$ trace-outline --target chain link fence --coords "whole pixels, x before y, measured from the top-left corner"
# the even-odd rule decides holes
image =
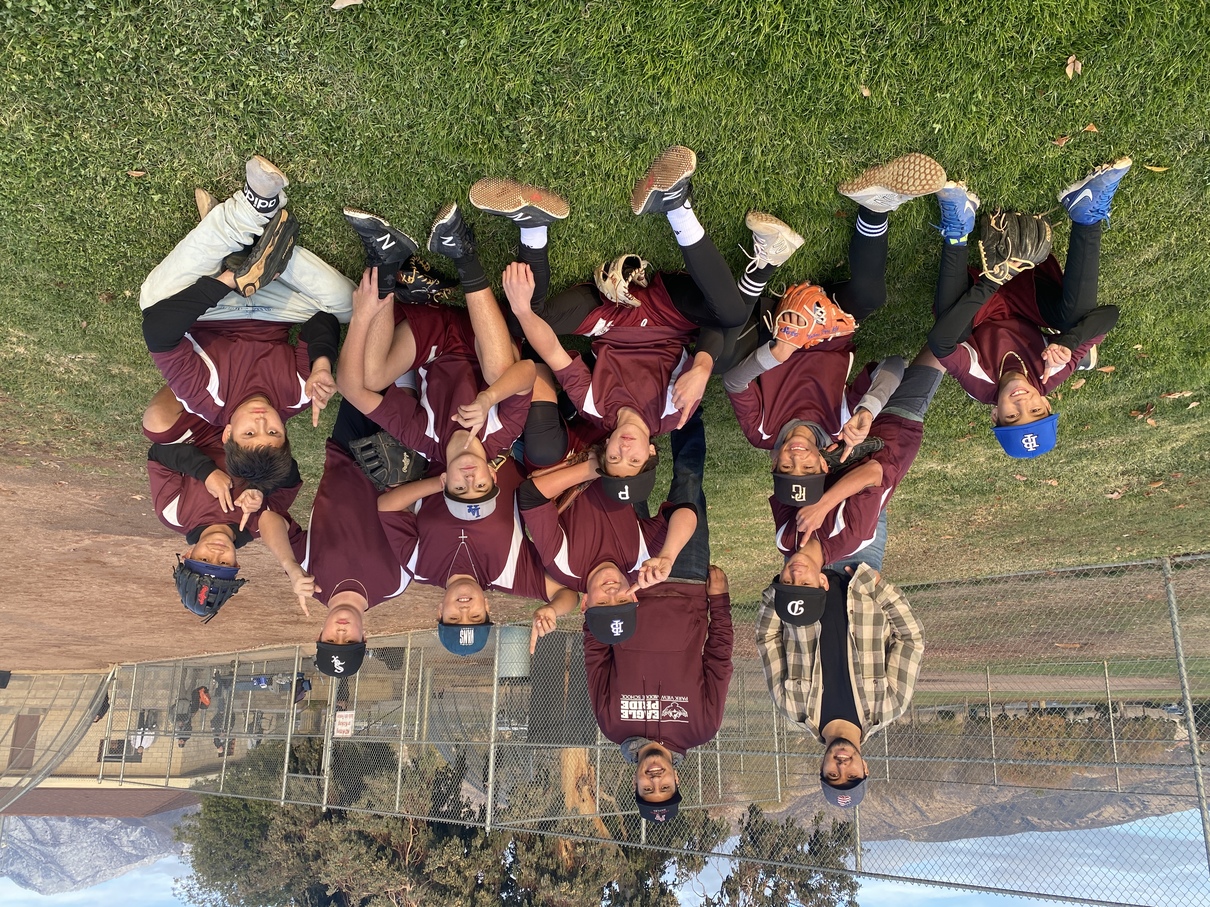
[[[723,725],[715,740],[690,752],[679,768],[683,822],[713,821],[725,831],[696,837],[702,855],[740,854],[743,862],[1105,903],[1210,905],[1210,832],[1197,735],[1210,736],[1210,559],[1194,557],[911,586],[904,589],[926,632],[924,665],[909,713],[862,745],[871,773],[871,787],[858,811],[831,811],[819,793],[820,744],[772,708],[751,631],[756,609],[735,606],[736,652]],[[184,786],[203,792],[660,848],[667,831],[638,820],[633,795],[633,768],[598,730],[588,692],[579,630],[551,633],[530,657],[528,627],[505,627],[479,656],[463,659],[445,652],[431,630],[379,640],[355,677],[336,681],[313,670],[307,649],[294,647],[122,667],[108,682],[112,709],[57,766],[56,775],[157,786]],[[845,833],[809,836],[787,853],[747,839],[753,803],[771,820],[810,831],[840,819]]]

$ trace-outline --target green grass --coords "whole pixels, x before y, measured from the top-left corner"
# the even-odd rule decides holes
[[[634,219],[625,207],[630,184],[660,147],[679,141],[699,151],[698,210],[725,255],[740,267],[744,210],[760,206],[785,218],[809,239],[777,279],[825,279],[841,273],[853,210],[833,186],[870,163],[913,149],[932,154],[990,204],[1049,210],[1056,190],[1102,161],[1128,153],[1138,162],[1120,191],[1104,246],[1101,299],[1122,307],[1122,320],[1101,351],[1113,374],[1092,373],[1081,390],[1063,390],[1060,450],[1033,463],[1010,463],[993,447],[985,413],[947,382],[929,415],[923,451],[892,505],[888,572],[905,581],[1138,557],[1205,548],[1210,446],[1206,307],[1210,145],[1201,39],[1210,27],[1205,4],[1011,0],[990,16],[958,2],[683,3],[368,3],[336,14],[319,2],[65,2],[13,0],[0,8],[0,126],[0,395],[9,441],[68,457],[137,463],[143,452],[136,421],[158,378],[141,344],[135,299],[143,277],[193,223],[192,187],[234,191],[246,156],[261,151],[287,170],[305,244],[351,275],[361,266],[358,243],[339,217],[342,203],[366,206],[420,236],[440,203],[485,174],[508,174],[552,186],[570,197],[573,217],[552,231],[556,285],[582,279],[596,262],[624,250],[639,251],[663,268],[680,259],[663,218]],[[766,457],[746,447],[718,387],[711,387],[708,480],[715,558],[732,571],[738,598],[750,597],[772,571]],[[938,247],[927,200],[897,213],[891,233],[890,304],[862,326],[862,356],[913,352],[924,340]],[[488,269],[503,268],[514,236],[508,224],[476,218]],[[310,480],[317,478],[321,433],[295,420],[294,442]],[[1084,73],[1068,81],[1063,65],[1073,53]],[[1154,427],[1129,415],[1152,404]],[[1171,401],[1158,395],[1181,389],[1194,395]],[[1067,230],[1057,215],[1060,253]]]

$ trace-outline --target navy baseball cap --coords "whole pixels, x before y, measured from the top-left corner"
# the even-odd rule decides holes
[[[648,500],[654,488],[659,460],[658,452],[650,457],[639,474],[629,477],[619,477],[607,475],[603,470],[597,470],[602,490],[610,497],[620,502],[632,504]]]
[[[490,620],[482,624],[469,625],[447,624],[439,621],[438,630],[438,637],[443,646],[450,652],[460,656],[468,656],[481,651],[489,640],[492,628]]]
[[[1006,453],[1011,457],[1025,459],[1038,457],[1054,449],[1057,442],[1057,429],[1058,413],[1053,413],[1044,419],[1024,425],[1016,426],[997,426],[993,428],[994,435]]]
[[[357,673],[364,659],[367,647],[365,642],[338,644],[318,641],[315,659],[316,668],[325,675],[335,677],[347,677]]]
[[[185,558],[183,562],[186,568],[200,574],[226,580],[234,580],[238,574],[239,566],[223,566],[211,564],[206,562],[189,558]]]
[[[672,797],[662,802],[651,802],[643,798],[636,788],[635,797],[640,816],[648,821],[659,822],[663,823],[672,819],[678,814],[682,797],[678,785]]]
[[[824,780],[821,774],[821,789],[826,800],[834,806],[842,808],[851,808],[857,806],[864,798],[868,783],[868,777],[855,781],[834,785]]]
[[[790,506],[803,506],[813,504],[819,501],[824,493],[826,474],[797,476],[773,472],[774,497],[780,502]]]
[[[633,636],[637,629],[637,602],[628,602],[619,605],[590,607],[585,611],[585,622],[595,638],[606,646],[622,642]]]
[[[447,490],[443,492],[446,505],[452,514],[458,519],[472,521],[483,519],[493,513],[496,507],[496,502],[500,489],[496,484],[485,496],[474,499],[467,498],[453,494]]]
[[[822,618],[825,609],[827,590],[817,587],[794,585],[781,582],[776,575],[772,583],[774,609],[780,619],[785,623],[795,626],[804,626],[816,623]]]

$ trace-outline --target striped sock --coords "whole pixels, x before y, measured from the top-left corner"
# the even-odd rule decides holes
[[[748,267],[738,281],[738,288],[742,296],[757,300],[760,297],[776,269],[777,265],[767,264],[760,268],[753,268],[754,261],[749,263]]]
[[[889,222],[889,214],[885,212],[874,212],[862,207],[858,212],[856,227],[857,232],[864,236],[874,238],[882,236],[887,233]]]

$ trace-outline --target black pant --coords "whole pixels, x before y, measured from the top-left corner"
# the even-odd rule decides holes
[[[342,397],[330,438],[335,442],[348,454],[349,445],[352,441],[375,434],[383,429],[363,414]]]
[[[1068,252],[1062,281],[1057,283],[1040,272],[1035,275],[1036,301],[1043,320],[1048,326],[1061,331],[1070,330],[1089,312],[1097,307],[1100,253],[1103,224],[1083,225],[1072,223]],[[999,288],[989,281],[972,282],[966,267],[969,259],[967,246],[945,243],[943,247],[934,303],[934,316],[940,316],[961,299],[980,297],[985,301]]]

